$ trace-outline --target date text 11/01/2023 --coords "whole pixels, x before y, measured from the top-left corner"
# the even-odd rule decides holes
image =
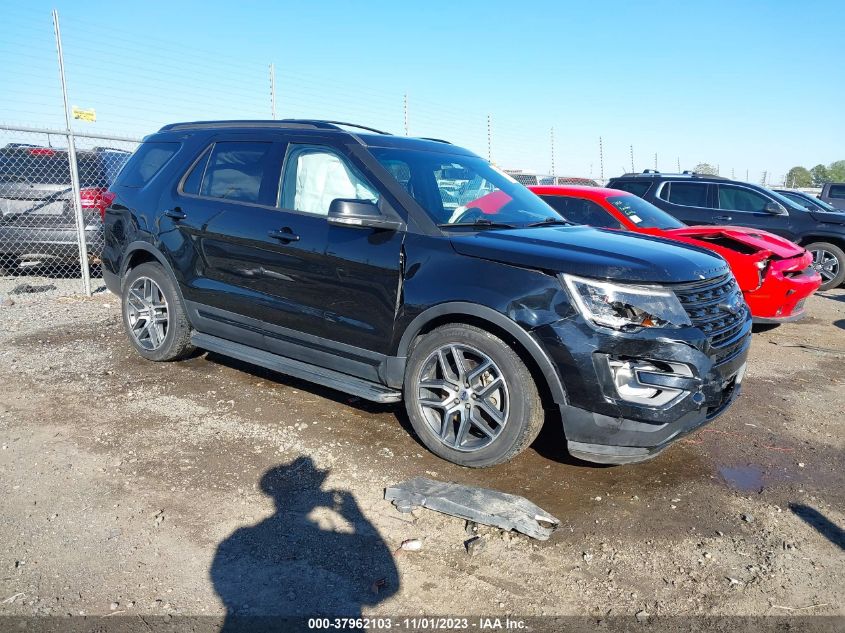
[[[308,618],[308,628],[315,630],[340,630],[344,629],[357,630],[363,629],[368,630],[467,630],[471,629],[484,630],[521,630],[526,628],[525,620],[494,617],[477,617],[472,619],[463,617],[421,617],[392,618],[388,617],[332,618]]]

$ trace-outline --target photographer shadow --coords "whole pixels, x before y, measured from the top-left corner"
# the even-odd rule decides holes
[[[285,618],[322,617],[360,617],[362,606],[375,606],[398,591],[399,579],[392,553],[375,528],[364,516],[354,498],[348,491],[322,489],[329,471],[317,469],[310,457],[300,457],[289,464],[280,465],[267,471],[260,480],[261,490],[274,499],[275,511],[272,516],[253,526],[239,528],[219,544],[210,571],[211,580],[226,609],[222,632],[238,631],[275,630],[285,626]]]

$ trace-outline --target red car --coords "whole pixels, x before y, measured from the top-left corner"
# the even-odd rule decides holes
[[[820,275],[811,268],[812,255],[803,248],[777,235],[755,229],[731,226],[688,226],[639,197],[624,191],[606,188],[575,186],[530,186],[530,190],[539,196],[569,221],[603,228],[623,230],[661,237],[708,249],[721,255],[729,264],[757,323],[780,323],[800,319],[804,314],[804,301],[823,283]]]

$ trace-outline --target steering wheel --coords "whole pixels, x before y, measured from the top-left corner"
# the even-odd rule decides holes
[[[465,223],[470,224],[484,218],[486,214],[478,207],[467,207],[451,224],[458,224]]]

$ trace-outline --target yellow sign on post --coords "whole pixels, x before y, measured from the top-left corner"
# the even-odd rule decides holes
[[[72,115],[74,119],[76,119],[91,122],[96,122],[96,113],[94,109],[83,109],[73,105],[72,110]]]

